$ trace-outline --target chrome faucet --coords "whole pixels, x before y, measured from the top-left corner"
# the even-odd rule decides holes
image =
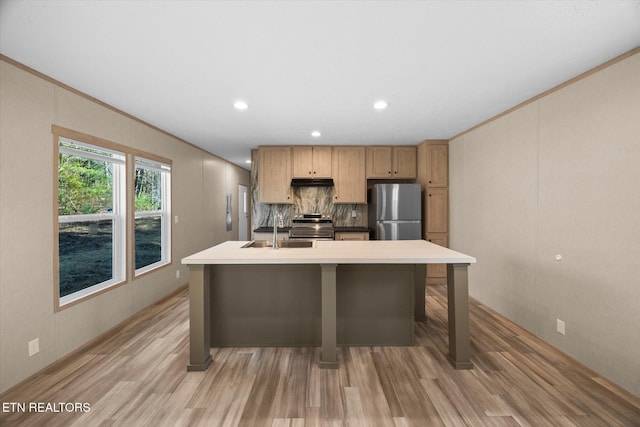
[[[283,220],[283,216],[281,212],[277,211],[275,211],[273,217],[273,244],[272,248],[274,249],[278,249],[277,236],[277,229],[280,224],[281,226],[281,224]]]

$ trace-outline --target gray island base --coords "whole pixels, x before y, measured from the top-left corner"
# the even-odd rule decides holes
[[[476,259],[424,241],[385,241],[344,242],[320,241],[312,248],[270,249],[241,248],[247,242],[227,242],[183,259],[183,263],[189,265],[190,331],[190,358],[188,370],[205,370],[212,362],[210,347],[321,346],[320,368],[337,368],[337,346],[413,345],[414,321],[425,320],[425,263],[448,263],[449,347],[448,361],[457,369],[471,369],[469,338],[467,266]]]

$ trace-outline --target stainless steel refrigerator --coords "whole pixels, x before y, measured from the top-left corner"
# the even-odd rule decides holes
[[[422,240],[421,211],[421,186],[417,184],[375,184],[369,192],[369,226],[373,238],[377,240]]]

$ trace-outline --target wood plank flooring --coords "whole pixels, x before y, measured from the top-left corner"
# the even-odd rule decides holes
[[[188,350],[188,302],[186,289],[143,311],[98,343],[57,363],[0,396],[0,403],[25,403],[26,411],[0,412],[0,426],[261,426],[284,427],[341,426],[640,426],[640,399],[626,392],[482,305],[472,301],[470,310],[473,371],[456,371],[446,362],[447,336],[446,287],[430,286],[427,290],[427,324],[416,323],[416,345],[407,347],[352,347],[339,349],[339,370],[318,369],[319,348],[213,348],[214,362],[207,372],[187,372]],[[90,412],[29,412],[29,403],[57,404],[64,402],[90,404]]]

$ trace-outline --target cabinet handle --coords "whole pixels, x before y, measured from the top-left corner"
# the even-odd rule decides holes
[[[314,176],[316,173],[316,171],[313,171]]]
[[[388,174],[391,174],[391,171],[388,171]]]
[[[309,170],[309,174],[312,174],[311,170],[310,172]]]
[[[431,195],[433,194],[428,194],[429,197],[433,196]]]
[[[428,183],[432,183],[431,179],[430,181],[429,179]]]

